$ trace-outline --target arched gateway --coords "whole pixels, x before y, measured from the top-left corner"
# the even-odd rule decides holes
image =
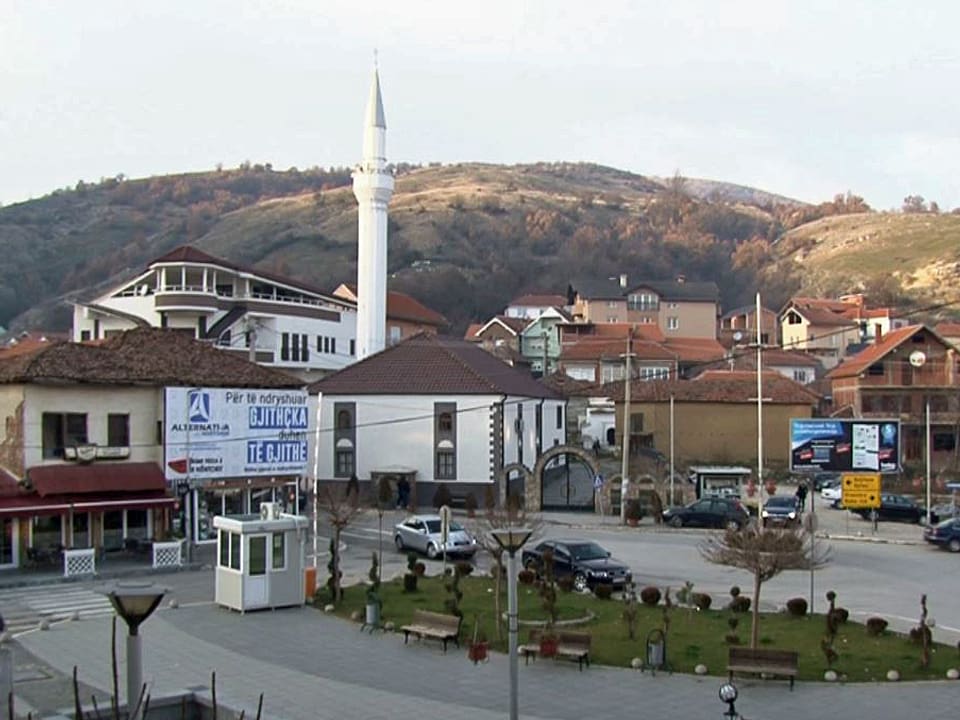
[[[508,495],[522,487],[525,509],[538,512],[543,509],[563,509],[593,511],[594,507],[594,479],[599,472],[599,467],[593,454],[579,446],[567,445],[558,445],[550,448],[539,457],[532,471],[520,463],[513,463],[502,468],[497,476],[501,504],[505,503]],[[558,462],[551,468],[553,462],[566,457],[567,463]]]

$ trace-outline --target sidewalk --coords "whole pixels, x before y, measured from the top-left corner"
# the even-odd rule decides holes
[[[462,650],[451,649],[446,655],[433,643],[403,645],[402,635],[361,633],[357,625],[305,608],[241,615],[210,605],[161,611],[143,625],[144,669],[153,694],[210,685],[210,671],[217,671],[217,695],[223,704],[254,715],[259,694],[264,693],[264,718],[291,720],[338,720],[345,718],[420,720],[427,718],[494,720],[507,714],[508,658],[495,653],[489,663],[473,666]],[[596,666],[579,673],[573,663],[538,662],[519,668],[521,717],[575,720],[602,715],[609,718],[676,717],[703,720],[719,718],[726,707],[716,697],[723,678],[659,674],[655,677],[635,671]],[[792,693],[784,682],[739,680],[738,710],[752,720],[782,716],[798,720],[820,720],[824,717],[913,717],[921,707],[925,720],[956,718],[957,685],[946,682],[854,685],[799,683]],[[21,639],[24,648],[68,676],[76,664],[81,681],[103,691],[111,685],[109,647],[110,621],[102,619],[64,624]]]

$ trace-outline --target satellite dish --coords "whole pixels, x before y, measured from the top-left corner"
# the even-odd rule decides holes
[[[739,331],[736,331],[733,335],[733,337],[734,341],[739,342],[743,337],[743,333]]]
[[[925,364],[926,360],[926,356],[924,352],[919,350],[917,350],[910,353],[909,358],[909,362],[913,367],[917,368],[921,367]]]

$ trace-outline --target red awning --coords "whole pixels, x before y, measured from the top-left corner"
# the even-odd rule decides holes
[[[34,466],[27,470],[27,478],[38,496],[42,497],[102,493],[163,492],[166,488],[166,480],[159,466],[152,462],[139,462],[121,463],[97,462],[89,464],[62,464]]]
[[[72,511],[76,513],[116,511],[128,509],[142,509],[175,505],[178,499],[161,492],[115,493],[104,493],[41,497],[37,495],[26,495],[15,497],[0,497],[0,516],[8,516],[27,517],[35,515],[59,515]]]

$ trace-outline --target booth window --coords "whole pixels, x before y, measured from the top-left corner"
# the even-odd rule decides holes
[[[239,571],[241,566],[240,562],[241,544],[241,536],[238,534],[230,533],[230,568]]]
[[[224,530],[220,530],[219,565],[222,567],[228,567],[230,558],[230,533]]]
[[[266,574],[266,536],[249,536],[249,559],[248,568],[250,576],[261,576]]]
[[[273,570],[284,570],[286,566],[285,559],[285,537],[284,533],[272,533],[272,564],[271,566]]]

